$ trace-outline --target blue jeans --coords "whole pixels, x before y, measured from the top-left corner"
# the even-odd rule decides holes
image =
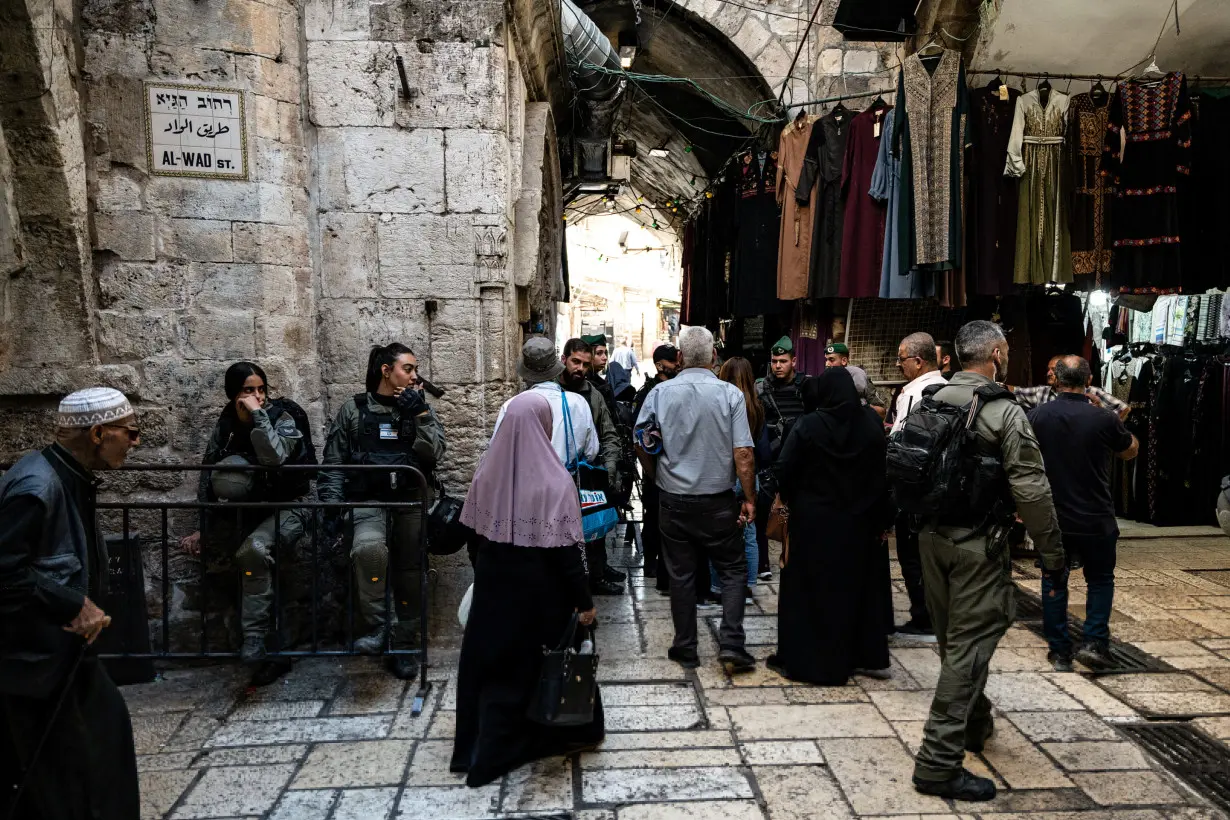
[[[743,529],[744,547],[747,563],[747,587],[756,585],[759,566],[759,547],[757,537],[757,531],[755,522],[749,522]],[[710,567],[711,593],[720,594],[720,585],[716,571],[711,562]],[[742,490],[741,483],[737,478],[734,492],[737,498],[742,500]]]
[[[1080,557],[1087,586],[1086,618],[1084,624],[1084,641],[1106,648],[1110,641],[1109,621],[1113,603],[1117,536],[1078,535],[1064,533],[1063,538],[1065,550]],[[1044,633],[1051,651],[1065,657],[1072,655],[1072,642],[1069,632],[1067,616],[1069,571],[1065,569],[1056,584],[1045,573],[1041,583]]]

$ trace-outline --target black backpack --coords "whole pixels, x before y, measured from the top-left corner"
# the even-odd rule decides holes
[[[972,427],[982,408],[992,401],[1011,397],[1011,393],[998,385],[985,385],[976,389],[970,404],[958,406],[940,401],[934,396],[948,384],[927,386],[921,400],[907,416],[902,428],[890,437],[887,449],[887,475],[896,505],[904,514],[966,526],[978,526],[1001,496],[1006,481],[999,460],[979,456]]]

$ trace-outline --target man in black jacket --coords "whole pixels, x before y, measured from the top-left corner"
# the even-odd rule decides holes
[[[108,563],[106,545],[98,533],[95,518],[96,471],[120,468],[140,436],[133,410],[124,395],[112,388],[92,388],[68,395],[60,405],[56,443],[24,457],[0,479],[0,719],[0,817],[18,817],[24,820],[130,820],[141,814],[132,728],[126,703],[90,646],[111,620],[102,609]]]

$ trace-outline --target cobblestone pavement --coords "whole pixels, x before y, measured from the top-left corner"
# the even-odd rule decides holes
[[[689,673],[664,658],[671,638],[668,604],[633,571],[633,595],[600,600],[603,699],[607,707],[607,740],[598,752],[542,761],[481,789],[467,789],[447,768],[455,715],[455,651],[435,653],[431,694],[420,718],[409,714],[415,689],[392,679],[367,660],[306,661],[269,690],[247,695],[233,666],[168,670],[156,683],[126,688],[137,735],[144,818],[271,818],[275,820],[548,817],[606,820],[899,817],[935,820],[973,817],[1090,820],[1225,817],[1131,741],[1122,726],[1168,715],[1190,718],[1209,733],[1230,742],[1230,541],[1208,529],[1166,531],[1131,530],[1121,544],[1113,628],[1115,635],[1169,665],[1171,671],[1093,677],[1050,672],[1043,641],[1025,623],[1013,626],[994,658],[987,690],[996,707],[996,731],[982,755],[969,755],[967,767],[996,781],[1001,795],[989,804],[962,804],[916,794],[910,784],[912,762],[937,677],[940,659],[932,646],[894,642],[892,680],[857,679],[845,688],[794,685],[763,668],[732,680],[716,665],[716,642],[702,631],[702,668]],[[763,660],[775,641],[776,584],[761,584],[746,619],[750,650]],[[1017,564],[1018,581],[1037,593],[1034,568],[1026,560]],[[1083,591],[1073,578],[1073,614],[1082,615]],[[900,621],[906,599],[898,579],[894,593]]]

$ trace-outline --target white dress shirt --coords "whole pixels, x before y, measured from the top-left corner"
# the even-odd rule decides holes
[[[535,384],[529,391],[540,393],[551,406],[553,425],[551,443],[562,463],[567,467],[579,454],[592,464],[598,455],[600,443],[590,407],[584,396],[571,392],[567,392],[555,381]],[[568,432],[564,424],[562,393],[566,397],[572,428],[571,441],[573,453],[569,453]],[[492,437],[504,418],[508,402],[504,402],[498,415]]]
[[[895,411],[895,420],[890,433],[894,433],[901,429],[909,413],[922,399],[924,389],[931,385],[945,383],[944,375],[939,370],[932,370],[916,378],[904,387],[896,400]]]

